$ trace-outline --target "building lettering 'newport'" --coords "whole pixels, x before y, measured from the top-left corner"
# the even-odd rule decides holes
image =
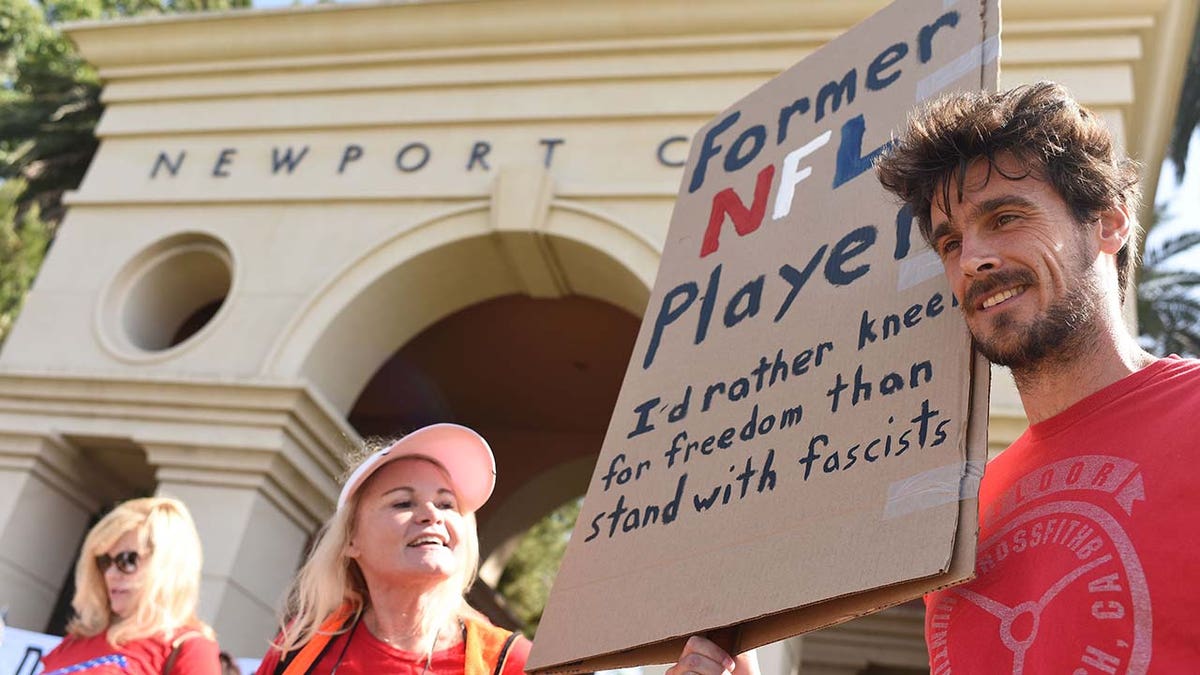
[[[563,5],[557,0],[495,0],[324,6],[74,25],[67,30],[106,82],[99,150],[0,358],[0,601],[11,625],[42,631],[61,619],[72,564],[89,523],[116,500],[161,492],[185,499],[197,519],[206,552],[201,610],[233,653],[252,657],[264,652],[278,602],[316,527],[332,510],[347,451],[363,436],[396,432],[439,419],[469,423],[493,442],[501,472],[496,495],[480,516],[483,571],[473,601],[501,621],[504,612],[492,589],[516,540],[531,524],[585,490],[648,297],[692,134],[716,113],[884,4],[881,0],[842,2],[783,0],[621,0]],[[1001,85],[1057,79],[1103,115],[1132,155],[1155,168],[1163,156],[1197,9],[1191,0],[1068,1],[1006,0]],[[901,673],[927,669],[919,606],[907,606],[812,635],[764,653],[766,672]],[[999,379],[993,391],[991,443],[1003,448],[1025,425],[1013,388]]]

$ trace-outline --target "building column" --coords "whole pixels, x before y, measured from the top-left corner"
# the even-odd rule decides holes
[[[799,642],[794,639],[783,640],[760,647],[756,650],[761,673],[768,675],[797,675],[799,671],[800,658],[799,653]]]
[[[855,675],[872,666],[888,668],[890,672],[928,672],[928,661],[924,639],[924,610],[920,602],[915,601],[791,639],[798,643],[799,675]]]
[[[276,627],[275,616],[284,591],[297,569],[311,535],[333,510],[338,489],[335,477],[346,469],[345,452],[359,443],[357,434],[319,392],[301,383],[239,383],[0,374],[0,607],[8,606],[11,625],[44,632],[88,528],[103,509],[126,499],[157,494],[181,498],[195,517],[205,555],[199,613],[219,631],[227,650],[239,656],[261,657]]]
[[[157,495],[178,498],[188,506],[195,520],[203,548],[204,558],[199,615],[215,629],[222,648],[237,657],[261,658],[278,628],[278,614],[287,588],[302,562],[312,535],[333,509],[337,489],[331,474],[316,483],[302,478],[281,459],[281,451],[230,447],[215,448],[184,445],[146,445],[148,459],[157,469]]]
[[[7,623],[27,630],[44,631],[66,580],[72,573],[78,549],[95,513],[119,495],[120,485],[101,469],[90,464],[79,450],[55,437],[30,433],[11,432],[0,434],[0,608],[7,607]]]

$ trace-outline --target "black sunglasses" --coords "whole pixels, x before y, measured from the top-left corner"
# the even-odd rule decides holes
[[[119,571],[127,575],[137,572],[140,557],[138,551],[126,550],[113,555],[105,554],[96,556],[95,559],[98,567],[102,574],[106,573],[109,568],[115,564]]]

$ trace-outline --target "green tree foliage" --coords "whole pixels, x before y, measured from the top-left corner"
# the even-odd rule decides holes
[[[109,19],[139,15],[248,7],[251,0],[0,0],[0,266],[0,341],[7,334],[63,214],[62,193],[77,188],[98,145],[94,131],[102,111],[100,99],[101,84],[96,71],[83,61],[70,41],[58,30],[62,22]]]
[[[18,212],[17,197],[26,187],[18,180],[11,180],[0,184],[0,345],[4,341],[41,264],[50,240],[51,231],[49,226],[40,218],[36,207]]]
[[[576,499],[565,504],[547,516],[528,531],[521,540],[506,566],[498,585],[498,590],[508,603],[509,608],[525,625],[524,632],[529,638],[534,636],[571,533],[580,512],[582,500]]]
[[[56,222],[61,219],[61,196],[63,191],[77,186],[96,147],[93,129],[100,115],[99,81],[94,71],[80,60],[73,47],[49,22],[56,13],[66,19],[91,17],[77,15],[72,6],[61,8],[34,4],[29,0],[0,0],[0,179],[22,179],[26,189],[17,197],[21,210],[37,205],[47,219]]]
[[[23,179],[24,190],[18,197],[18,207],[23,211],[37,205],[44,219],[55,226],[62,218],[61,194],[78,186],[98,145],[93,132],[103,109],[99,97],[101,85],[97,73],[81,59],[74,47],[57,27],[64,22],[109,19],[142,15],[248,7],[251,0],[0,0],[0,180]]]
[[[1176,354],[1183,356],[1200,356],[1200,294],[1196,293],[1200,285],[1200,271],[1185,269],[1171,263],[1177,256],[1200,245],[1200,232],[1190,231],[1172,237],[1145,252],[1137,283],[1137,306],[1139,327],[1141,332],[1140,341],[1145,348],[1159,355]]]
[[[1200,295],[1197,291],[1200,273],[1182,268],[1178,261],[1178,255],[1200,245],[1200,232],[1191,231],[1169,238],[1158,246],[1145,252],[1137,286],[1138,304],[1138,319],[1143,346],[1160,355],[1173,353],[1200,357]],[[1167,154],[1173,165],[1176,185],[1181,184],[1185,175],[1189,148],[1200,122],[1200,17],[1198,17],[1193,36]],[[1157,210],[1147,228],[1148,233],[1161,219],[1162,214]]]

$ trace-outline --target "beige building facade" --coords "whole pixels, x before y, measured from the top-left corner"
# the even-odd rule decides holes
[[[333,508],[347,453],[366,435],[391,434],[440,419],[473,425],[494,443],[501,476],[496,495],[480,516],[483,568],[475,602],[500,617],[503,603],[491,591],[518,536],[550,511],[585,491],[650,290],[692,133],[713,115],[886,3],[879,0],[607,0],[451,0],[338,5],[75,25],[67,31],[106,81],[99,150],[0,358],[0,600],[12,625],[43,631],[60,600],[83,535],[98,513],[117,500],[156,493],[181,497],[197,519],[206,554],[201,609],[233,654],[262,654],[283,592],[315,530]],[[1001,86],[1044,79],[1060,80],[1105,117],[1129,152],[1152,168],[1162,161],[1197,11],[1196,0],[1004,0]],[[920,607],[906,606],[777,646],[763,654],[767,673],[905,673],[926,669]],[[991,445],[1001,449],[1025,426],[1013,388],[998,374],[992,401]]]

